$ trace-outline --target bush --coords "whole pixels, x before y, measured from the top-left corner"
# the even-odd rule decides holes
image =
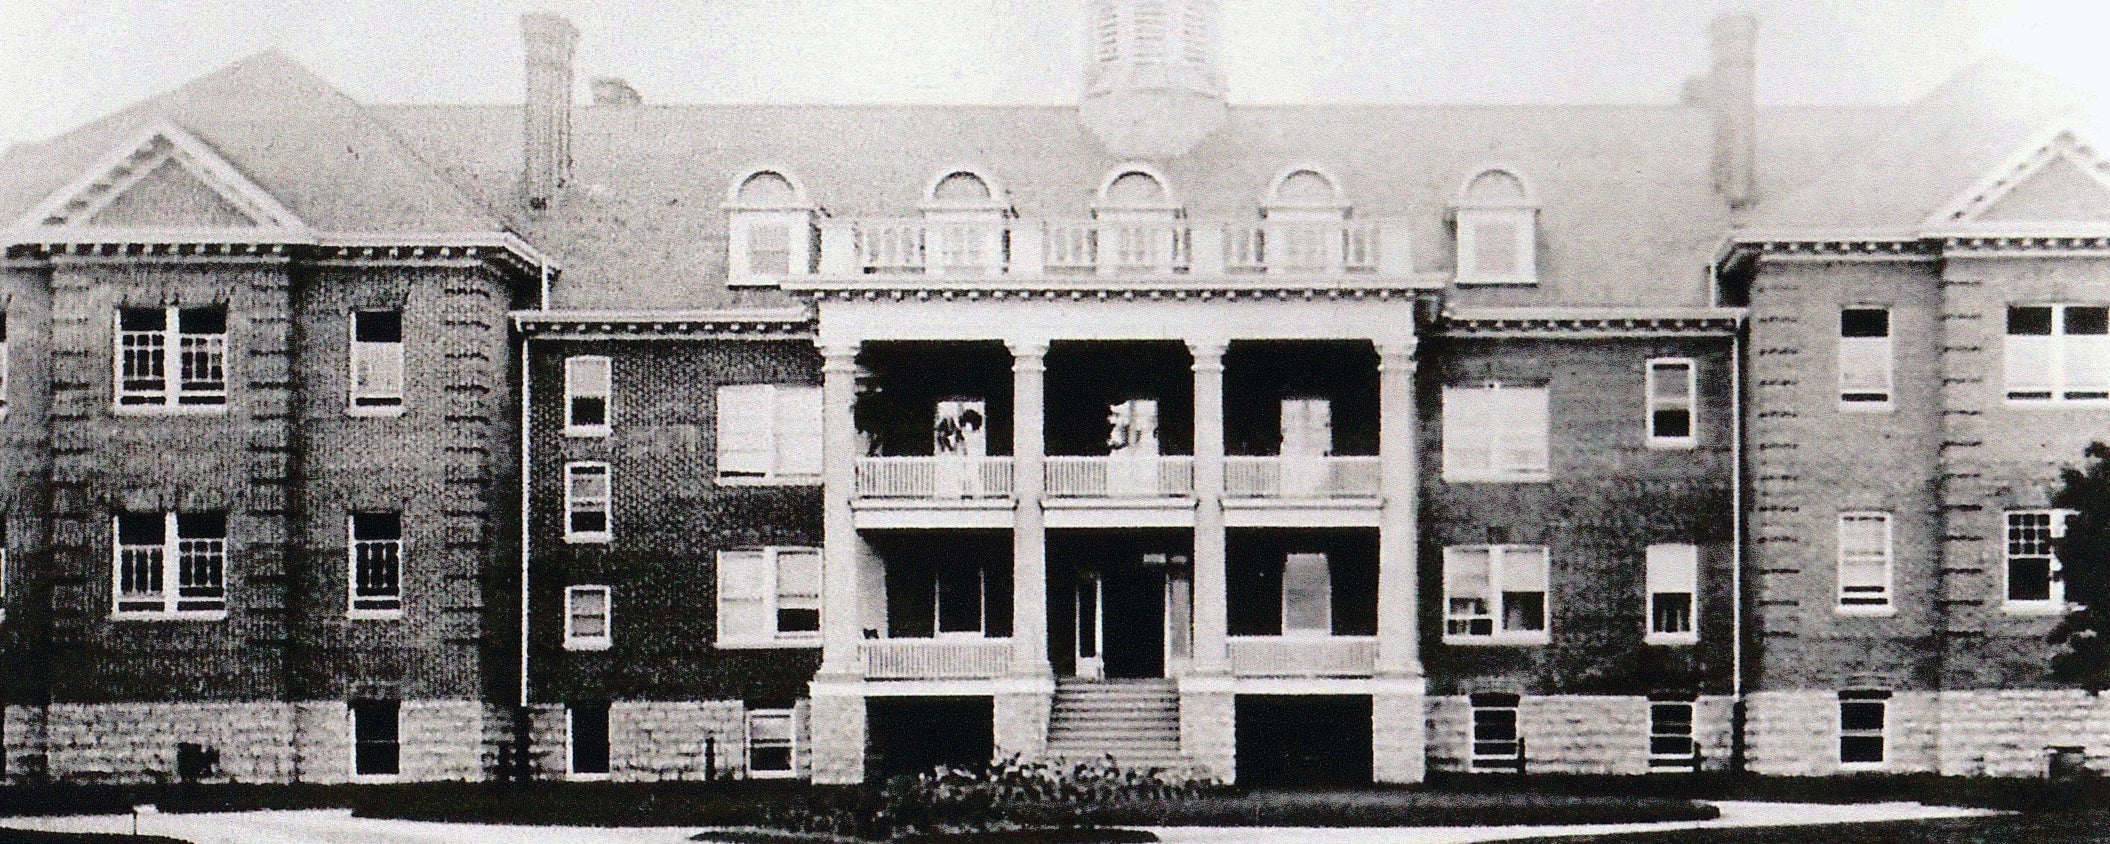
[[[1027,831],[1088,829],[1093,827],[1092,808],[1109,804],[1182,800],[1222,793],[1226,788],[1216,780],[1189,769],[1122,769],[1112,758],[1070,763],[1051,760],[1027,760],[1016,755],[996,760],[985,769],[939,768],[923,775],[894,777],[879,788],[816,789],[803,804],[796,801],[775,807],[766,817],[767,825],[781,829],[870,839],[947,838]]]

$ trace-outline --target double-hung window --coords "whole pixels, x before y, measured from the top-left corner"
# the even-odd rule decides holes
[[[611,359],[601,356],[574,356],[565,359],[565,435],[573,437],[606,437],[611,429],[612,381]]]
[[[2018,613],[2056,613],[2064,609],[2064,587],[2060,564],[2056,554],[2056,541],[2064,535],[2067,519],[2073,513],[2063,510],[2008,511],[2005,515],[2005,610]]]
[[[1696,606],[1698,566],[1696,546],[1688,544],[1660,544],[1648,546],[1645,559],[1648,627],[1644,640],[1650,644],[1684,645],[1697,643]]]
[[[1890,327],[1890,311],[1884,307],[1844,308],[1840,311],[1838,357],[1839,392],[1842,409],[1883,411],[1890,407],[1893,384],[1893,351]]]
[[[145,408],[220,408],[228,402],[226,365],[228,333],[227,311],[223,306],[203,307],[120,308],[116,328],[116,366],[117,404],[122,407]]]
[[[1470,696],[1472,741],[1470,762],[1472,770],[1493,770],[1504,769],[1522,772],[1526,750],[1519,726],[1520,695],[1505,693],[1477,693]]]
[[[1444,642],[1455,644],[1545,644],[1548,640],[1548,552],[1545,546],[1483,545],[1446,547],[1444,561],[1445,613]]]
[[[1442,419],[1443,479],[1453,482],[1528,482],[1549,480],[1549,401],[1547,389],[1490,384],[1478,386],[1446,387],[1443,392]]]
[[[351,313],[350,378],[350,410],[355,415],[392,415],[401,411],[404,403],[404,354],[401,310],[359,310]]]
[[[1284,635],[1325,636],[1332,633],[1332,593],[1329,560],[1324,553],[1290,553],[1285,559],[1282,583],[1283,599],[1282,626]]]
[[[216,511],[187,513],[165,512],[143,513],[120,512],[113,518],[114,550],[114,614],[118,617],[223,617],[227,607],[226,572],[228,558],[226,513]]]
[[[748,776],[753,779],[796,777],[799,751],[796,709],[757,710],[748,710],[746,718],[748,746]]]
[[[1649,699],[1649,766],[1653,769],[1698,769],[1699,763],[1693,729],[1695,704],[1689,696],[1678,698],[1652,694]]]
[[[1838,759],[1843,769],[1864,769],[1881,767],[1887,759],[1887,703],[1891,693],[1879,690],[1846,690],[1838,693],[1839,716]]]
[[[720,481],[748,482],[817,483],[822,469],[821,393],[818,387],[764,384],[722,386],[717,390],[717,468]]]
[[[403,528],[401,515],[398,511],[349,514],[349,614],[355,618],[394,618],[400,614],[402,607]]]
[[[573,780],[606,780],[610,769],[609,703],[605,701],[590,702],[573,702],[567,708],[567,778]]]
[[[935,568],[934,629],[938,636],[979,637],[986,635],[988,620],[988,578],[986,569],[979,559],[948,557],[938,561]],[[782,608],[784,597],[784,558],[780,553],[778,560],[779,632],[783,630]]]
[[[565,464],[565,511],[564,538],[567,543],[606,544],[612,539],[612,479],[610,466],[607,462],[579,461]]]
[[[1891,522],[1889,513],[1850,512],[1840,514],[1838,530],[1838,572],[1837,611],[1843,614],[1888,614],[1893,612],[1893,547]]]
[[[565,597],[564,647],[569,650],[604,650],[612,646],[612,595],[610,587],[603,585],[567,586]]]
[[[2006,318],[2005,379],[2006,398],[2016,402],[2102,401],[2110,398],[2110,307],[2070,305],[2009,306]]]
[[[1693,359],[1679,358],[1648,360],[1645,381],[1647,441],[1650,448],[1689,449],[1696,446],[1696,367]]]
[[[401,703],[395,700],[363,700],[350,703],[350,714],[353,739],[353,775],[355,780],[387,781],[400,773]]]
[[[718,557],[718,647],[814,646],[820,644],[821,618],[821,551],[805,547],[768,547],[722,551]],[[962,617],[954,620],[952,627],[966,627],[972,621],[973,631],[980,631],[982,618],[980,566],[973,567],[975,601],[972,605],[972,618],[965,617],[966,595],[961,594]],[[949,630],[946,617],[939,618],[940,630]],[[939,589],[944,592],[946,578],[941,575]],[[954,589],[966,588],[963,582]]]

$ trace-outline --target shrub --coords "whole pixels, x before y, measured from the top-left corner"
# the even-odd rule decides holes
[[[1188,768],[1123,768],[1110,757],[1087,761],[1028,760],[1013,754],[980,769],[941,767],[920,776],[896,776],[876,790],[865,788],[816,789],[803,805],[785,804],[771,810],[767,825],[783,829],[872,839],[950,837],[1033,830],[1085,829],[1094,825],[1088,810],[1105,804],[1175,800],[1221,794],[1226,788],[1214,779]]]

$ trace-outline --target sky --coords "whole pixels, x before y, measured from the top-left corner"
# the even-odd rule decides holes
[[[362,102],[517,102],[522,87],[518,15],[546,9],[568,15],[582,31],[577,75],[624,78],[651,102],[1074,102],[1082,85],[1086,0],[105,0],[0,0],[0,145],[49,137],[268,47],[277,47]],[[1642,103],[1674,101],[1683,80],[1707,66],[1706,24],[1721,11],[1744,10],[1759,18],[1759,97],[1770,103],[1898,102],[1915,98],[1988,49],[2002,49],[2110,98],[2110,63],[2099,41],[2110,28],[2110,3],[2103,0],[1223,0],[1222,60],[1233,102]]]

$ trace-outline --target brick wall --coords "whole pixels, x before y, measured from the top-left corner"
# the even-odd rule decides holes
[[[1420,380],[1424,498],[1420,523],[1423,654],[1432,693],[1481,692],[1628,694],[1675,689],[1725,693],[1729,687],[1732,571],[1730,345],[1727,338],[1667,338],[1644,340],[1447,339],[1426,347]],[[1497,533],[1508,543],[1547,545],[1550,555],[1550,644],[1531,646],[1443,645],[1443,549],[1449,545],[1483,544]],[[1442,480],[1442,387],[1491,381],[1546,385],[1550,393],[1551,483],[1447,483]],[[1698,646],[1645,646],[1645,547],[1658,542],[1701,546]],[[1646,444],[1644,384],[1645,361],[1655,357],[1689,357],[1698,360],[1697,449],[1652,451]]]
[[[810,341],[531,341],[532,537],[530,676],[535,700],[745,700],[759,705],[786,706],[804,693],[819,660],[818,648],[717,650],[715,560],[722,549],[768,544],[820,545],[820,486],[721,486],[716,483],[715,415],[717,386],[743,383],[818,384],[819,359]],[[609,545],[567,545],[562,537],[563,465],[567,460],[609,461],[614,487],[613,540]],[[602,439],[563,436],[563,360],[579,353],[611,356],[615,394],[611,436]],[[603,652],[562,649],[562,599],[566,585],[607,584],[613,589],[613,647]]]

